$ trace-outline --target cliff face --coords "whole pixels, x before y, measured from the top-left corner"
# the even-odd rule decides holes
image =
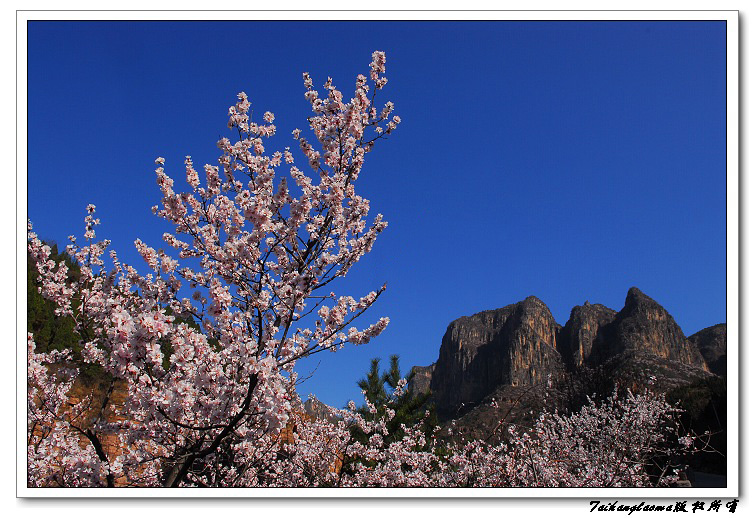
[[[685,373],[679,379],[707,376],[711,370],[706,362],[725,361],[725,330],[710,328],[687,339],[670,314],[659,304],[636,288],[630,288],[623,309],[618,312],[597,303],[573,307],[569,319],[563,328],[555,321],[546,305],[535,297],[495,310],[486,311],[451,322],[442,340],[438,360],[432,367],[415,368],[417,380],[415,387],[429,387],[440,417],[446,419],[461,414],[478,403],[500,386],[529,386],[541,384],[550,376],[556,378],[583,365],[600,366],[607,362],[627,364],[634,362],[647,377],[665,365],[670,372]],[[666,376],[673,386],[672,376]]]
[[[338,422],[339,417],[333,414],[331,410],[316,398],[311,396],[302,406],[302,411],[307,415],[315,419],[326,420],[332,423]]]
[[[477,403],[498,385],[533,385],[545,381],[549,375],[558,375],[564,367],[556,347],[556,342],[560,327],[555,321],[546,305],[535,297],[529,297],[523,301],[495,310],[482,312],[469,317],[463,317],[452,322],[443,337],[438,360],[435,365],[430,384],[430,388],[440,416],[445,418]]]
[[[607,338],[604,350],[596,351],[598,361],[626,351],[635,351],[664,359],[676,361],[710,372],[700,352],[686,338],[680,327],[663,307],[638,289],[633,287],[628,292],[624,307],[606,329]]]
[[[726,377],[726,361],[727,357],[726,338],[726,324],[722,323],[704,329],[690,336],[689,341],[702,355],[709,368],[713,373],[723,377]]]
[[[607,348],[606,326],[612,322],[616,316],[617,312],[600,304],[591,304],[587,302],[581,306],[575,306],[572,310],[570,316],[559,337],[559,347],[566,363],[570,367],[578,367],[590,361],[594,348],[597,352]]]
[[[435,364],[426,367],[416,366],[411,369],[411,380],[409,384],[409,390],[416,396],[425,394],[431,390],[430,386],[435,366]]]

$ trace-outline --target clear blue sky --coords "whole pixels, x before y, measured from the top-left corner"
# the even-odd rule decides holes
[[[216,141],[227,134],[227,110],[240,90],[248,92],[255,112],[274,111],[279,134],[266,148],[279,149],[291,145],[290,130],[304,126],[309,113],[300,74],[307,70],[320,86],[329,74],[346,94],[352,91],[356,73],[366,73],[372,50],[386,50],[388,83],[383,100],[392,100],[403,122],[395,134],[369,156],[359,190],[390,223],[371,253],[358,264],[338,292],[358,296],[387,282],[389,288],[370,314],[392,318],[388,330],[371,344],[320,355],[300,364],[301,375],[320,365],[301,390],[338,407],[360,396],[355,381],[365,373],[371,358],[400,354],[403,368],[435,362],[445,328],[451,320],[536,295],[550,307],[558,323],[565,324],[571,307],[587,300],[620,310],[629,287],[637,286],[668,309],[687,335],[726,319],[725,23],[721,22],[103,22],[38,22],[28,25],[28,212],[40,236],[64,244],[69,233],[81,235],[85,205],[95,203],[102,222],[97,235],[110,238],[124,260],[145,269],[132,244],[136,236],[157,248],[167,226],[149,211],[161,199],[154,177],[154,158],[165,156],[167,172],[183,185],[183,156],[192,154],[195,164],[217,163]]]

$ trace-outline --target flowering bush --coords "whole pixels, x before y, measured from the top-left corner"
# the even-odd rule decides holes
[[[356,299],[329,291],[372,246],[386,224],[379,214],[368,224],[369,202],[354,190],[368,152],[400,123],[390,102],[378,108],[375,95],[386,85],[384,52],[374,52],[368,78],[359,74],[353,98],[347,101],[328,78],[322,99],[310,76],[304,73],[305,95],[314,113],[308,120],[316,146],[295,129],[292,135],[314,173],[312,178],[295,166],[291,150],[266,154],[264,139],[275,134],[274,115],[267,111],[260,122],[252,121],[248,97],[242,92],[228,114],[235,139],[221,138],[219,166],[205,165],[203,184],[190,156],[184,161],[188,191],[177,193],[160,157],[155,163],[163,203],[153,211],[176,228],[162,237],[176,255],[158,251],[137,239],[135,245],[151,272],[143,276],[109,250],[111,269],[104,266],[109,240],[96,240],[95,206],[88,205],[83,246],[72,235],[68,252],[82,270],[76,282],[68,282],[68,266],[51,260],[51,249],[37,238],[29,223],[28,250],[39,274],[40,294],[56,304],[56,314],[73,318],[81,343],[82,360],[100,366],[111,380],[127,384],[127,396],[115,419],[103,418],[108,396],[92,419],[81,417],[94,404],[91,396],[73,404],[68,398],[77,370],[70,365],[70,352],[38,353],[31,333],[28,337],[28,485],[33,486],[386,486],[498,486],[647,485],[647,465],[662,446],[673,411],[658,395],[646,394],[591,404],[572,416],[543,413],[533,430],[512,430],[513,441],[493,445],[478,441],[451,445],[427,434],[422,422],[402,428],[397,440],[387,440],[396,411],[368,404],[371,417],[350,409],[331,411],[341,417],[333,422],[308,418],[298,410],[295,365],[299,358],[351,344],[365,344],[384,330],[389,321],[385,317],[360,330],[351,323],[374,304],[386,286]],[[103,449],[104,437],[117,445],[117,455]],[[406,387],[398,382],[391,397],[400,399]],[[294,187],[279,173],[286,167]],[[365,440],[354,440],[355,426]]]
[[[647,391],[622,397],[615,391],[611,397],[601,402],[591,401],[578,412],[567,416],[547,411],[542,412],[531,430],[511,426],[509,440],[492,444],[481,440],[451,442],[440,439],[439,426],[428,441],[422,422],[410,426],[402,425],[404,433],[400,440],[391,440],[390,425],[395,416],[388,406],[372,409],[373,415],[365,417],[352,402],[346,410],[329,409],[342,418],[338,421],[314,420],[298,414],[292,442],[283,446],[286,455],[277,468],[276,484],[287,486],[390,487],[631,487],[672,484],[679,479],[670,458],[693,450],[693,438],[685,435],[679,438],[676,417],[679,411],[665,400],[665,396]],[[368,439],[362,442],[348,431],[357,426]]]

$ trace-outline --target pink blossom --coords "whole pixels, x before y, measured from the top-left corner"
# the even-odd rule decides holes
[[[55,450],[64,456],[29,455],[35,485],[112,485],[115,472],[137,485],[238,485],[289,484],[302,474],[291,473],[274,460],[282,447],[276,437],[292,418],[297,359],[352,343],[363,344],[378,335],[389,323],[386,317],[360,330],[353,322],[376,302],[385,286],[358,300],[320,291],[345,274],[369,251],[385,224],[380,217],[367,221],[369,204],[356,193],[355,185],[372,142],[363,140],[364,127],[378,124],[363,74],[357,80],[357,89],[350,102],[328,79],[326,95],[320,96],[308,74],[304,74],[306,97],[315,116],[308,118],[311,142],[294,129],[306,162],[317,172],[310,178],[293,165],[295,159],[290,150],[268,154],[263,140],[275,134],[274,114],[264,111],[262,124],[251,119],[251,103],[243,91],[228,112],[228,127],[234,129],[234,139],[220,138],[218,165],[204,165],[204,184],[188,155],[184,164],[189,192],[181,192],[167,172],[163,157],[156,159],[156,179],[163,198],[153,212],[176,227],[162,239],[177,252],[177,259],[136,239],[135,246],[151,273],[143,275],[111,251],[112,269],[103,260],[109,241],[96,241],[94,206],[88,206],[85,224],[86,247],[71,239],[70,251],[81,268],[81,280],[69,286],[66,266],[50,260],[50,251],[29,228],[29,252],[38,269],[42,295],[56,303],[58,314],[74,317],[77,331],[87,333],[82,355],[128,386],[118,423],[97,422],[90,430],[77,430],[62,405],[69,385],[46,375],[40,362],[30,364],[30,376],[60,404],[52,406]],[[124,448],[117,458],[94,454],[97,441],[109,433]],[[285,159],[297,189],[293,192],[275,170]],[[384,74],[385,55],[375,53],[370,69]],[[309,313],[319,311],[323,317],[317,326],[307,326]],[[192,300],[179,293],[185,283],[197,293]],[[64,466],[73,479],[56,479],[54,472]],[[193,459],[186,456],[185,451],[202,452]],[[337,432],[339,440],[349,434],[343,428]],[[337,135],[347,135],[340,147]],[[187,318],[199,328],[185,324]]]

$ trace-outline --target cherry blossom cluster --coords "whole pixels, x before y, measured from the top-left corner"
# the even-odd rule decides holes
[[[679,427],[677,417],[680,411],[667,402],[664,395],[646,391],[640,394],[629,392],[622,398],[615,389],[612,396],[601,402],[591,400],[577,412],[567,416],[554,412],[541,414],[532,430],[526,431],[511,428],[508,448],[511,466],[517,467],[509,472],[512,483],[519,486],[533,484],[543,487],[630,487],[647,486],[651,484],[668,485],[679,479],[673,466],[661,463],[693,446],[691,437],[685,436],[678,441]],[[657,480],[651,480],[651,475],[656,475]]]
[[[231,485],[251,480],[262,460],[276,453],[274,437],[284,430],[291,414],[297,359],[323,351],[336,350],[348,343],[365,345],[388,326],[386,316],[363,328],[354,322],[377,301],[385,285],[361,297],[339,296],[332,289],[371,248],[387,224],[379,214],[368,222],[369,202],[354,189],[369,150],[397,126],[399,118],[387,119],[391,109],[376,106],[376,92],[385,85],[385,53],[375,52],[370,67],[370,81],[359,75],[353,97],[347,100],[328,77],[322,96],[305,73],[305,95],[314,114],[307,120],[314,144],[297,128],[292,135],[315,174],[311,178],[296,167],[290,148],[267,155],[264,140],[276,134],[275,116],[267,111],[259,123],[252,119],[251,102],[243,91],[229,111],[229,126],[235,138],[221,138],[218,165],[205,165],[201,176],[190,157],[183,162],[188,189],[182,192],[165,170],[165,159],[157,158],[156,178],[163,200],[152,210],[176,228],[163,236],[169,252],[156,249],[137,239],[134,244],[151,272],[145,275],[120,261],[107,240],[96,241],[95,205],[87,206],[83,247],[72,237],[67,251],[81,267],[81,278],[73,285],[66,283],[67,267],[50,260],[50,249],[29,229],[29,251],[38,271],[42,295],[56,303],[58,314],[73,316],[81,338],[83,359],[100,365],[114,380],[125,380],[129,392],[116,423],[98,422],[85,433],[94,447],[96,437],[114,435],[129,448],[116,458],[98,458],[104,469],[142,485]],[[67,386],[37,375],[43,393],[58,394]],[[91,477],[77,481],[84,486],[94,484]],[[66,479],[55,484],[76,485],[75,481]],[[104,266],[107,251],[113,267]],[[366,136],[367,128],[376,129],[375,135]],[[80,458],[90,459],[89,449]]]
[[[28,333],[27,343],[28,367],[27,412],[27,484],[31,487],[70,486],[103,486],[109,472],[109,467],[98,455],[93,444],[87,440],[83,441],[80,417],[90,402],[87,398],[71,406],[68,394],[79,371],[64,366],[70,356],[65,352],[37,353],[32,333]],[[53,372],[47,367],[52,363],[59,367]]]
[[[679,410],[668,403],[663,395],[647,391],[637,395],[629,393],[622,398],[616,390],[611,397],[601,402],[591,400],[579,412],[564,416],[555,411],[543,411],[531,427],[523,428],[512,426],[508,438],[500,442],[442,440],[439,426],[428,440],[421,423],[403,428],[404,434],[400,440],[389,442],[387,423],[395,418],[387,406],[380,412],[373,407],[374,420],[364,419],[352,402],[347,410],[329,409],[341,419],[335,422],[297,417],[294,441],[286,449],[287,479],[279,478],[276,483],[283,486],[392,487],[638,487],[652,485],[668,486],[678,480],[679,466],[672,465],[672,459],[695,450],[694,439],[688,435],[679,436],[678,418]],[[367,444],[354,440],[347,428],[356,426],[368,436]]]

